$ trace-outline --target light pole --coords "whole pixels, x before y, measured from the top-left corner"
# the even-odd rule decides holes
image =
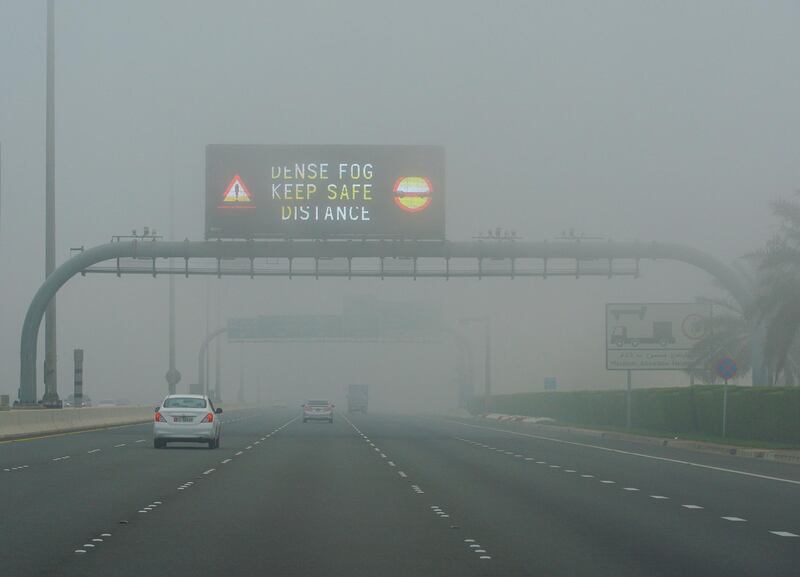
[[[489,315],[484,316],[460,318],[460,322],[463,326],[469,323],[477,323],[482,324],[484,328],[485,348],[485,353],[484,368],[485,372],[484,387],[484,394],[489,397],[492,393],[491,364],[491,321]]]
[[[46,64],[46,191],[45,222],[46,233],[45,254],[45,276],[48,277],[55,269],[55,145],[54,118],[55,114],[54,97],[54,0],[47,0],[47,41]],[[42,400],[44,404],[52,406],[58,405],[57,380],[56,300],[54,296],[46,309],[45,322],[44,396]]]

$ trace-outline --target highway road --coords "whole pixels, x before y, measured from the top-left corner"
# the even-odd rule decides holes
[[[257,408],[225,413],[221,449],[187,445],[154,450],[148,424],[0,444],[0,574],[11,576],[127,576],[156,575],[346,577],[407,576],[756,576],[797,575],[800,569],[800,467],[724,456],[716,456],[466,419],[338,414],[334,423],[301,423],[298,409]]]

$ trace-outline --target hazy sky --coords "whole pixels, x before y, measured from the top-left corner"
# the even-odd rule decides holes
[[[498,225],[532,240],[549,239],[570,228],[593,235],[687,243],[728,261],[758,247],[772,231],[768,201],[792,195],[800,186],[800,5],[796,2],[675,1],[665,2],[264,1],[56,0],[56,174],[58,263],[69,257],[69,247],[96,245],[145,224],[167,233],[170,183],[175,183],[175,238],[202,239],[204,206],[204,146],[209,143],[286,143],[441,144],[447,148],[447,237],[461,240]],[[206,291],[222,293],[222,317],[285,312],[338,312],[345,293],[442,300],[449,319],[478,312],[492,315],[495,335],[495,381],[498,391],[541,389],[542,378],[553,374],[568,388],[618,385],[625,376],[604,371],[603,304],[612,300],[683,301],[714,292],[707,276],[681,264],[647,264],[643,279],[587,279],[431,281],[229,280],[179,279],[179,365],[185,385],[196,380],[196,354],[205,326]],[[0,0],[0,141],[2,145],[0,260],[4,270],[0,308],[0,392],[17,396],[20,322],[44,270],[45,0]],[[166,365],[166,278],[76,278],[59,293],[59,383],[62,394],[71,391],[72,348],[85,347],[88,394],[149,400],[163,394]],[[312,386],[338,394],[349,381],[381,383],[390,399],[424,394],[440,400],[453,375],[454,348],[447,341],[439,345],[266,347],[248,352],[246,367],[274,391]],[[225,372],[228,392],[238,384],[238,350],[226,351]],[[686,382],[680,374],[636,375],[640,382]]]

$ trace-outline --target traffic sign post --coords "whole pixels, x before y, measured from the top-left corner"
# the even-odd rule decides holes
[[[737,366],[735,361],[729,357],[725,357],[717,361],[715,368],[717,375],[724,379],[723,399],[722,418],[722,437],[726,437],[727,419],[728,380],[736,376],[737,372]]]

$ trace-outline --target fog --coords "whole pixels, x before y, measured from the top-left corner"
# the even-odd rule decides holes
[[[464,241],[499,225],[528,240],[553,239],[569,229],[602,239],[683,242],[729,262],[760,247],[773,231],[769,201],[792,195],[800,184],[800,77],[798,70],[800,6],[795,2],[502,2],[248,2],[56,0],[56,178],[57,264],[64,263],[73,247],[97,245],[146,225],[170,236],[169,198],[175,194],[174,239],[204,238],[205,146],[212,143],[343,144],[435,144],[445,146],[447,161],[447,238]],[[470,339],[476,390],[483,387],[481,328],[458,323],[464,316],[489,315],[493,339],[492,376],[495,393],[542,390],[544,376],[555,376],[563,390],[621,387],[626,375],[605,370],[604,305],[608,302],[683,302],[718,293],[707,274],[676,262],[642,262],[642,278],[455,279],[435,280],[177,278],[177,365],[183,376],[179,391],[197,380],[197,354],[206,329],[230,318],[272,314],[338,314],[345,296],[440,303],[447,323]],[[44,278],[45,1],[0,0],[0,142],[3,146],[0,191],[0,262],[4,270],[0,306],[0,393],[18,397],[20,327],[29,302]],[[234,401],[242,369],[247,399],[292,404],[315,395],[343,401],[348,383],[368,383],[376,410],[444,410],[455,405],[456,346],[446,337],[421,343],[276,343],[221,346],[224,399]],[[62,398],[72,391],[72,349],[85,348],[84,391],[94,399],[114,398],[156,403],[166,391],[168,278],[89,276],[72,279],[58,294],[58,383]],[[636,373],[636,386],[689,383],[684,373]],[[40,396],[43,347],[40,343],[38,371]]]

